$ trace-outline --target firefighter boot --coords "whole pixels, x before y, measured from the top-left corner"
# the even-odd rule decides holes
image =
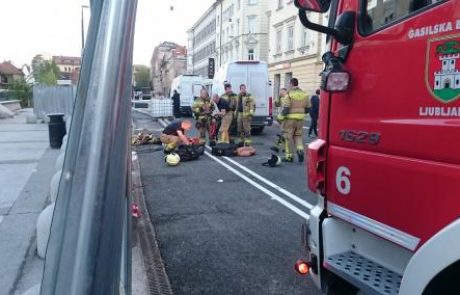
[[[299,163],[305,162],[304,161],[304,151],[302,150],[297,150],[297,154]]]

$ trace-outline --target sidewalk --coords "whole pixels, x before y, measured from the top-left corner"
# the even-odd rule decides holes
[[[48,133],[48,126],[44,124],[26,124],[26,115],[32,112],[32,109],[21,110],[14,118],[0,120],[0,238],[0,287],[0,294],[14,294],[18,289],[27,259],[30,254],[35,255],[35,239],[37,218],[47,203],[50,181],[55,171],[55,163],[60,150],[49,150]],[[30,278],[29,283],[23,284],[23,291],[40,282],[41,276],[38,272],[38,277]]]

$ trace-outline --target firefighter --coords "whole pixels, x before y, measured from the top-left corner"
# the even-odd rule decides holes
[[[285,140],[283,136],[284,129],[284,125],[285,121],[279,121],[280,127],[280,134],[277,134],[278,139],[273,147],[271,147],[271,150],[277,153],[284,149],[285,144]],[[281,88],[280,91],[278,98],[275,101],[275,106],[281,109],[282,106],[287,103],[288,97],[288,90],[285,88]]]
[[[298,87],[298,81],[296,78],[292,78],[290,82],[291,87],[288,93],[288,97],[282,107],[281,113],[278,117],[279,121],[284,121],[284,128],[282,136],[285,138],[285,156],[283,161],[288,162],[293,162],[293,153],[291,145],[293,141],[295,144],[299,162],[304,162],[303,129],[306,114],[309,107],[309,100],[306,93]]]
[[[165,127],[160,137],[160,139],[164,146],[164,154],[168,154],[172,152],[181,144],[190,145],[190,142],[186,135],[186,131],[191,129],[192,124],[190,120],[175,120]]]
[[[308,134],[310,138],[313,138],[318,136],[317,125],[319,114],[319,99],[320,91],[318,88],[316,91],[316,95],[313,95],[310,100],[311,104],[311,109],[310,107],[309,113],[311,118],[311,122]]]
[[[254,114],[255,110],[255,105],[254,100],[251,94],[247,92],[245,84],[240,84],[240,92],[238,96],[237,104],[236,108],[237,114],[237,128],[240,139],[239,146],[252,146],[251,131],[251,126],[252,118]]]
[[[233,92],[231,84],[227,83],[224,85],[225,93],[221,96],[220,100],[223,100],[222,104],[228,104],[227,108],[228,110],[222,116],[221,125],[219,131],[220,135],[219,142],[222,143],[230,143],[230,139],[229,130],[232,125],[236,108],[238,96]]]
[[[199,131],[200,135],[200,143],[206,143],[206,134],[208,134],[209,139],[211,142],[211,136],[209,132],[210,130],[210,126],[212,118],[211,115],[214,109],[214,105],[209,96],[207,90],[203,88],[200,92],[200,96],[194,102],[192,108],[194,114],[196,119],[196,127]]]
[[[173,113],[175,118],[179,118],[180,116],[180,94],[176,91],[178,90],[174,90],[174,93],[172,97],[173,105]]]

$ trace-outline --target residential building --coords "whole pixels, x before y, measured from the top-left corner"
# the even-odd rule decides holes
[[[61,56],[52,56],[52,60],[56,65],[59,69],[60,73],[58,79],[58,84],[64,85],[67,84],[77,84],[79,76],[81,65],[81,57]]]
[[[298,10],[295,6],[292,0],[271,0],[269,11],[267,13],[270,23],[270,43],[269,64],[270,78],[272,81],[274,98],[278,96],[280,88],[289,87],[289,80],[294,77],[299,80],[299,87],[306,91],[310,96],[319,87],[320,79],[319,75],[323,68],[321,57],[326,48],[326,36],[305,28],[300,22],[298,18]],[[327,14],[309,13],[308,16],[311,22],[327,25],[328,19]]]
[[[0,89],[7,89],[9,85],[13,82],[24,78],[24,73],[19,69],[14,66],[11,62],[7,61],[0,63]]]
[[[215,68],[216,34],[216,12],[217,2],[215,2],[198,20],[187,32],[188,34],[188,46],[187,73],[190,74],[198,75],[209,78],[213,76]]]
[[[186,73],[187,65],[187,51],[185,46],[182,46],[172,42],[163,42],[154,49],[151,60],[151,69],[152,85],[154,93],[158,95],[164,95],[169,96],[170,92],[170,87],[173,79],[178,76]]]
[[[266,12],[269,8],[270,0],[218,0],[216,7],[216,51],[217,65],[219,66],[224,63],[240,60],[257,60],[268,61],[269,37],[269,20]]]

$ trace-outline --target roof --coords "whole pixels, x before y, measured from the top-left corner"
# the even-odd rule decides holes
[[[80,65],[81,63],[81,57],[62,56],[53,56],[52,59],[56,64],[61,65]]]
[[[0,72],[1,74],[10,75],[24,75],[22,71],[21,70],[17,68],[9,62],[2,62],[4,63],[0,63]]]

